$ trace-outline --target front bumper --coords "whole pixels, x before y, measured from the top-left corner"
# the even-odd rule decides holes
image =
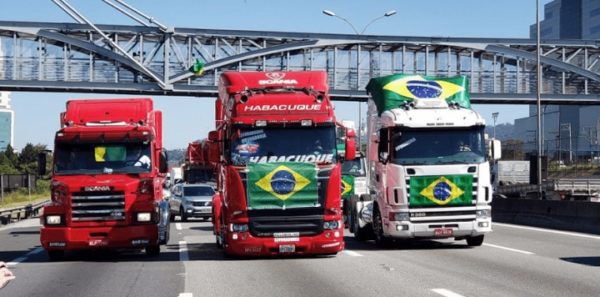
[[[153,246],[158,244],[158,227],[154,224],[143,225],[112,227],[80,227],[76,228],[68,227],[43,227],[41,230],[40,240],[44,249],[49,250],[73,250],[88,249],[109,248],[113,249],[128,248],[143,248],[149,246]]]
[[[203,218],[212,217],[212,207],[210,206],[186,206],[188,205],[184,206],[184,210],[187,217],[201,217]]]
[[[224,247],[226,253],[231,255],[242,256],[275,256],[300,255],[334,254],[344,250],[343,229],[336,229],[334,230],[324,230],[321,234],[313,236],[287,237],[280,238],[270,237],[254,237],[248,232],[235,233],[227,232],[227,242]],[[293,252],[288,250],[293,245]]]
[[[384,233],[391,237],[404,239],[409,238],[460,238],[470,236],[478,236],[492,231],[492,222],[490,217],[485,219],[477,219],[472,221],[462,222],[439,222],[417,223],[405,221],[390,221],[384,225],[385,232]]]

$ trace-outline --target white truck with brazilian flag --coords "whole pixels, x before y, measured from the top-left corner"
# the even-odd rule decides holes
[[[496,140],[491,141],[492,145],[487,149],[484,131],[484,119],[470,107],[467,77],[461,76],[444,78],[404,74],[395,74],[372,79],[366,87],[370,97],[368,104],[368,145],[367,149],[369,185],[370,194],[363,194],[353,203],[350,218],[350,229],[358,240],[374,239],[379,246],[386,246],[395,239],[428,238],[445,238],[466,239],[468,246],[478,246],[482,244],[486,233],[491,231],[491,214],[492,186],[490,182],[490,169],[488,159],[500,159],[500,143]]]

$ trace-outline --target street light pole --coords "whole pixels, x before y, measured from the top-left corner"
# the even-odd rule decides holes
[[[496,121],[499,114],[499,112],[494,112],[493,114],[492,112],[493,122],[494,122],[493,129],[493,138],[496,139]]]
[[[384,13],[384,15],[375,18],[365,25],[360,33],[358,31],[354,25],[344,17],[338,15],[330,10],[323,10],[322,13],[328,16],[335,17],[343,21],[348,24],[356,35],[361,35],[365,32],[368,27],[376,21],[383,18],[392,16],[398,13],[394,10],[390,10]],[[359,151],[361,150],[362,126],[362,102],[359,101],[358,110],[359,114],[358,133],[357,138],[358,136],[358,143]],[[357,59],[361,59],[358,56]]]
[[[541,199],[542,197],[542,146],[541,139],[542,141],[541,122],[541,91],[542,85],[541,56],[540,35],[541,33],[539,17],[539,0],[536,0],[536,48],[537,79],[537,144],[537,170],[538,198]]]

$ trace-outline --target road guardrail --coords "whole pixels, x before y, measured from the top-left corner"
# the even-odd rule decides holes
[[[0,225],[4,225],[8,224],[12,222],[37,216],[44,205],[50,201],[46,200],[41,202],[33,204],[29,204],[24,206],[17,207],[5,209],[0,209]]]

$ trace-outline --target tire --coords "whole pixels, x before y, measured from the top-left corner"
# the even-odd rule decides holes
[[[51,261],[59,261],[65,258],[64,257],[65,252],[62,250],[48,250],[47,253],[48,253],[48,257],[50,260]]]
[[[185,213],[183,208],[180,208],[180,218],[181,222],[187,222],[188,218]]]
[[[160,245],[153,245],[151,246],[147,246],[145,249],[146,255],[152,257],[154,257],[159,256],[160,252]]]
[[[373,205],[373,231],[375,238],[375,242],[378,247],[383,248],[388,248],[391,246],[392,240],[384,235],[383,230],[382,218],[379,210],[377,205]]]
[[[474,247],[475,246],[481,246],[484,240],[484,235],[480,235],[478,236],[468,236],[466,239],[468,246]]]
[[[361,228],[359,222],[358,215],[358,211],[356,207],[356,205],[355,204],[352,208],[351,217],[352,215],[352,223],[351,227],[354,231],[354,236],[357,241],[361,241],[362,242],[367,241],[370,237],[370,230],[372,233],[372,229],[370,224],[368,224]]]

